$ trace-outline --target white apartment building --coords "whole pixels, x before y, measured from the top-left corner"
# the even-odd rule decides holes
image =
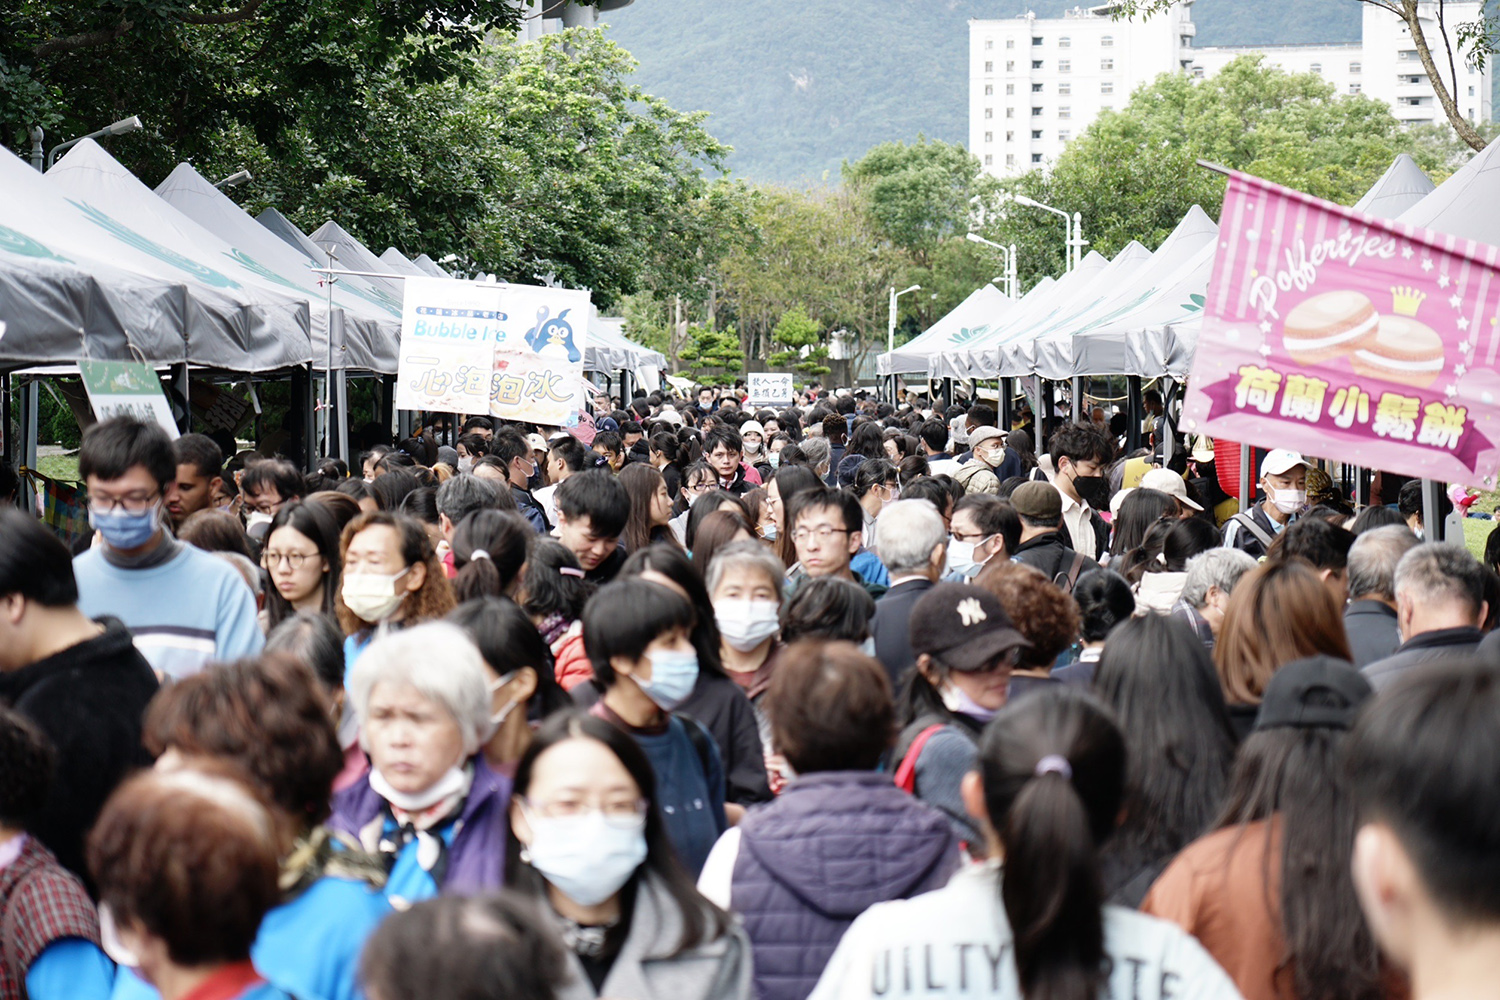
[[[1101,111],[1123,107],[1133,89],[1163,73],[1185,70],[1191,59],[1194,28],[1190,15],[1191,0],[1147,20],[1114,20],[1109,5],[1073,9],[1060,18],[1038,18],[1032,13],[1011,19],[970,20],[970,150],[978,156],[985,171],[1000,176],[1024,172],[1054,160],[1069,140],[1088,126]]]
[[[1361,43],[1194,48],[1190,0],[1184,0],[1164,14],[1145,20],[1113,20],[1110,5],[1074,9],[1061,18],[1042,19],[1029,14],[1011,19],[970,20],[970,147],[988,173],[1003,177],[1045,166],[1103,110],[1123,107],[1133,89],[1165,72],[1187,72],[1200,79],[1214,74],[1234,58],[1254,51],[1285,71],[1320,73],[1340,94],[1364,94],[1388,103],[1399,120],[1413,125],[1446,121],[1403,21],[1387,11],[1364,4]],[[1475,122],[1491,119],[1490,69],[1478,70],[1459,61],[1456,95],[1461,112]],[[1458,25],[1479,18],[1479,0],[1448,0],[1444,12],[1450,38]],[[1421,3],[1425,37],[1439,39],[1435,2]],[[1445,81],[1453,82],[1445,46],[1435,44],[1432,52]]]

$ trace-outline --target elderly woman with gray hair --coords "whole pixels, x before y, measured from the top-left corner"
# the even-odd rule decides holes
[[[1195,635],[1211,654],[1224,619],[1230,595],[1242,577],[1257,566],[1255,558],[1238,549],[1219,547],[1202,552],[1187,561],[1185,578],[1179,598],[1170,611],[1171,615],[1182,618],[1192,629]]]
[[[367,850],[383,859],[389,872],[385,893],[396,908],[445,892],[473,893],[502,887],[510,780],[489,767],[480,751],[493,732],[491,681],[479,652],[465,633],[454,624],[434,622],[378,637],[364,652],[349,675],[348,689],[361,725],[360,741],[370,758],[371,769],[365,777],[336,796],[330,826],[356,837]]]
[[[770,755],[770,724],[761,705],[782,647],[778,639],[786,569],[779,558],[764,545],[754,541],[738,541],[720,548],[708,566],[705,581],[713,606],[720,637],[720,655],[726,673],[739,685],[751,703],[763,749]]]

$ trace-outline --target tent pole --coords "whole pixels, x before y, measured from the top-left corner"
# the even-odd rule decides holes
[[[20,429],[20,465],[33,472],[37,472],[37,455],[40,388],[35,375],[23,381],[20,388],[20,408],[21,412]],[[27,511],[36,512],[35,494],[31,489],[23,490],[22,507]]]
[[[10,413],[12,398],[12,375],[7,372],[0,376],[0,447],[0,460],[9,465],[14,465],[15,445],[11,431]]]
[[[1013,379],[1007,377],[998,379],[999,393],[999,400],[998,413],[1001,424],[1001,429],[1008,432],[1011,428],[1013,423]]]
[[[1083,422],[1083,399],[1084,381],[1082,377],[1075,376],[1071,380],[1072,404],[1072,418],[1075,423]]]
[[[394,425],[395,415],[394,396],[396,375],[381,375],[378,377],[379,391],[377,402],[378,410],[376,420],[390,434]]]
[[[180,433],[192,433],[192,417],[190,391],[189,366],[187,362],[183,362],[180,367],[174,369],[174,378],[184,403],[184,416],[179,422]]]
[[[1133,452],[1141,447],[1142,441],[1143,408],[1142,391],[1142,381],[1140,376],[1127,376],[1127,415],[1126,452]]]
[[[341,367],[337,373],[335,400],[336,412],[344,416],[338,422],[334,439],[338,450],[331,457],[348,460],[350,456],[349,447],[348,392],[347,371]]]
[[[1239,494],[1240,510],[1249,513],[1254,501],[1254,495],[1252,489],[1253,480],[1251,467],[1253,452],[1249,444],[1240,444]]]
[[[1443,541],[1443,522],[1440,512],[1441,505],[1440,496],[1442,485],[1437,481],[1423,478],[1421,487],[1422,507],[1422,518],[1426,541]]]

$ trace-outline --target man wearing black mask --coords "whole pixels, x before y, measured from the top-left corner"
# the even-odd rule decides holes
[[[1063,525],[1075,551],[1095,560],[1107,549],[1109,537],[1108,526],[1097,511],[1109,509],[1110,491],[1104,472],[1113,455],[1113,446],[1106,431],[1091,424],[1076,423],[1060,427],[1049,440],[1049,453],[1056,472],[1053,481],[1063,499],[1062,515]]]

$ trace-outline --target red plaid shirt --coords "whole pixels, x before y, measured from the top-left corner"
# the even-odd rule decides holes
[[[23,983],[31,965],[48,945],[65,938],[76,938],[99,944],[100,940],[97,912],[81,881],[63,868],[49,850],[34,838],[28,838],[18,858],[0,870],[0,1000],[20,1000],[24,996]]]

